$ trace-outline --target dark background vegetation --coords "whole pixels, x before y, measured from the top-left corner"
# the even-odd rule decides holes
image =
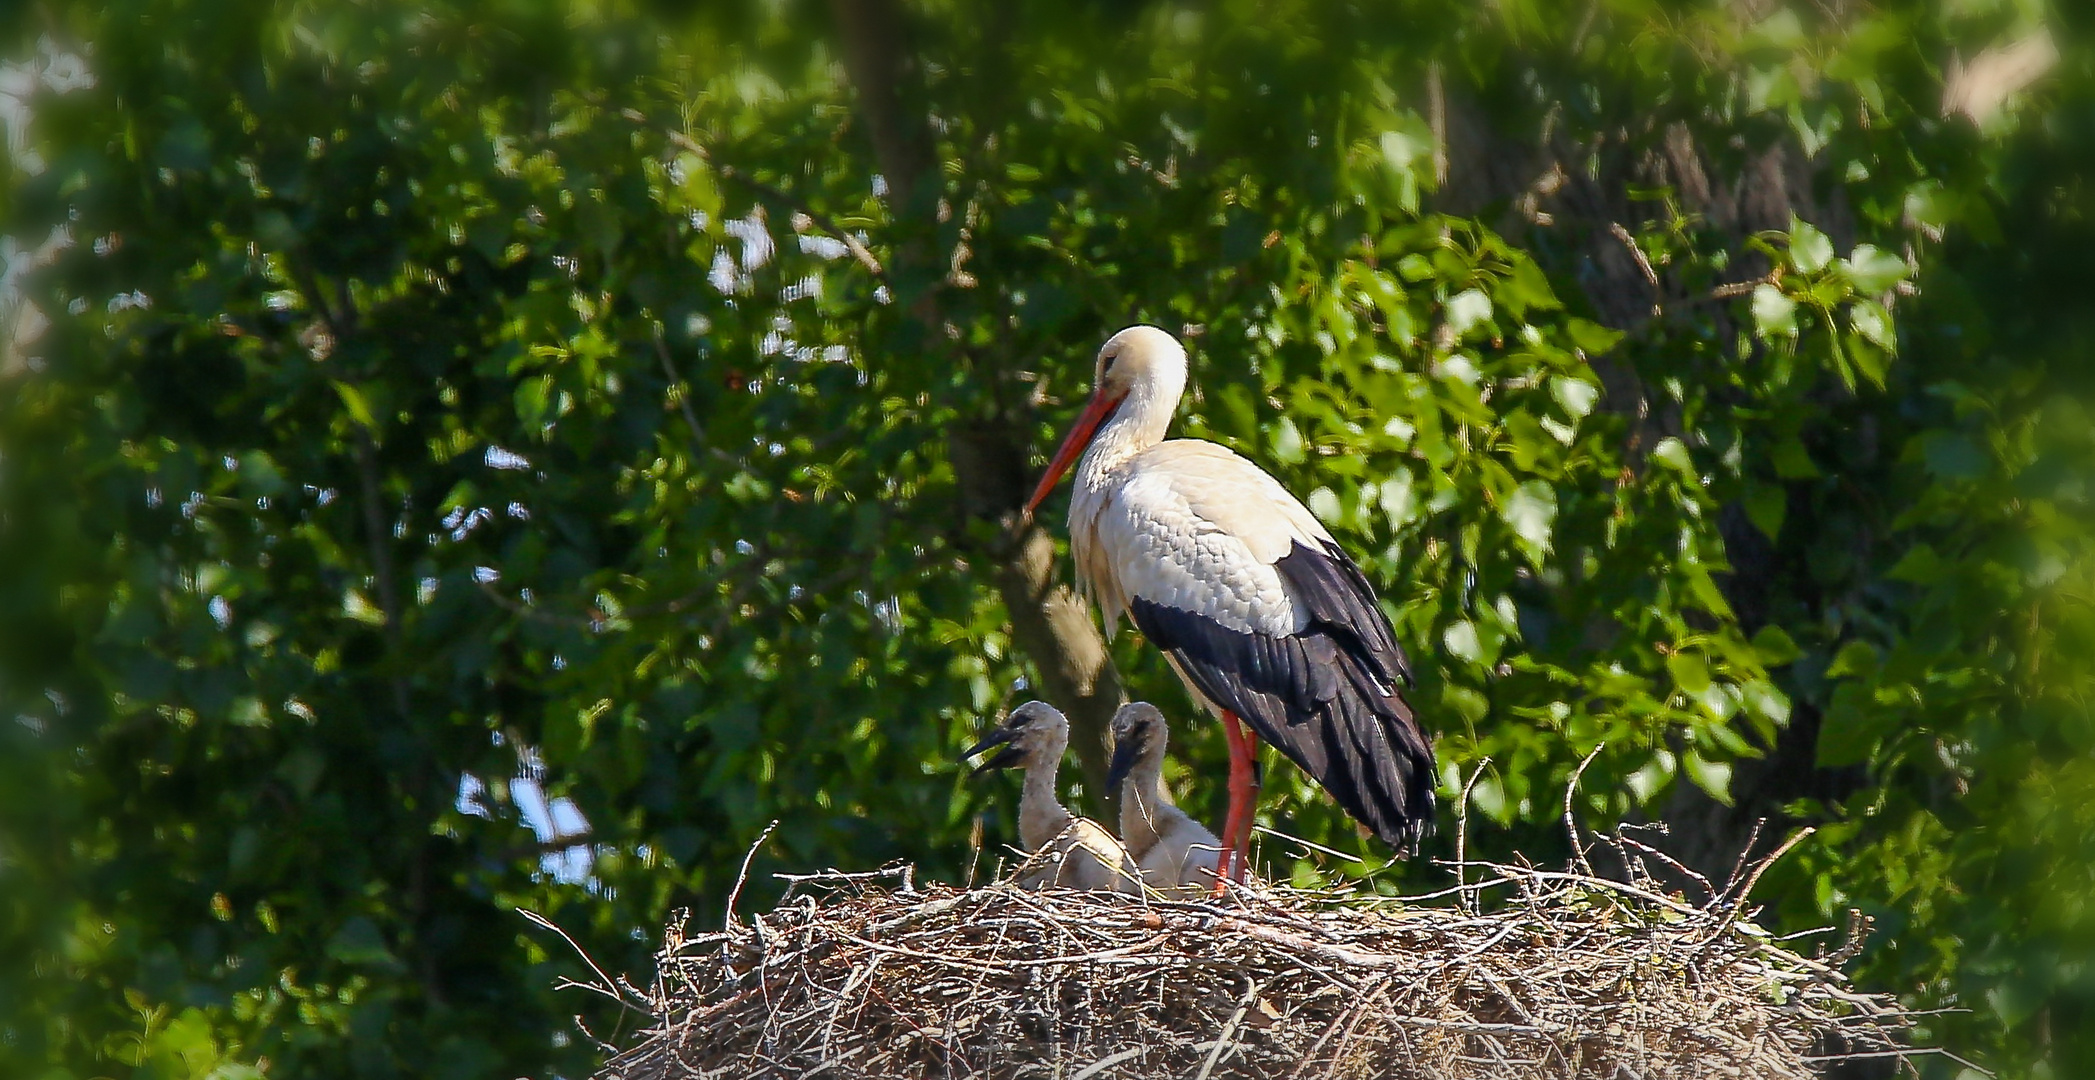
[[[1876,920],[1858,977],[1932,1014],[1920,1036],[2009,1076],[2088,1076],[2095,1057],[2095,722],[2088,709],[2089,228],[2095,62],[2082,5],[1968,0],[1090,3],[857,0],[701,5],[612,0],[117,0],[15,5],[2,17],[7,263],[0,412],[0,1075],[32,1077],[459,1077],[587,1074],[597,1048],[636,1022],[607,1001],[553,987],[580,962],[512,909],[549,915],[607,968],[645,977],[655,930],[674,908],[715,923],[746,848],[776,818],[744,904],[775,896],[770,871],[914,860],[929,877],[983,876],[1012,834],[1009,788],[965,783],[950,759],[1001,707],[1040,694],[1071,712],[1094,813],[1102,720],[1125,691],[1174,715],[1185,804],[1219,818],[1221,740],[1135,635],[1106,646],[1055,557],[1061,500],[1031,529],[1012,515],[1111,330],[1144,319],[1188,335],[1196,380],[1179,429],[1237,447],[1301,493],[1376,579],[1416,665],[1449,810],[1479,854],[1561,860],[1571,771],[1600,747],[1571,800],[1586,824],[1664,823],[1658,844],[1720,880],[1746,846],[1818,827],[1758,889],[1781,930]],[[1288,768],[1272,769],[1262,821],[1364,860],[1264,844],[1278,876],[1366,875],[1387,891],[1439,888],[1448,873],[1425,860],[1393,867]]]

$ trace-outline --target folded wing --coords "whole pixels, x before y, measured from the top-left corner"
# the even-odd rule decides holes
[[[1394,847],[1411,850],[1432,819],[1435,773],[1431,749],[1403,694],[1410,668],[1365,576],[1312,515],[1265,472],[1222,447],[1198,441],[1163,442],[1130,462],[1130,475],[1079,536],[1079,562],[1111,620],[1124,609],[1138,628],[1165,651],[1182,678],[1207,706],[1235,713],[1324,787],[1344,809]]]

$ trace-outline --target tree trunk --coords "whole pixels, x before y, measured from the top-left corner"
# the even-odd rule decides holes
[[[1058,579],[1053,540],[1039,524],[1018,521],[1027,490],[1028,448],[1019,433],[1030,428],[1017,417],[998,417],[996,422],[967,425],[953,431],[947,446],[960,491],[962,516],[996,523],[998,539],[980,552],[995,563],[994,580],[1011,618],[1014,640],[1037,669],[1040,695],[1067,714],[1086,786],[1109,821],[1116,802],[1104,788],[1110,718],[1124,698],[1121,683],[1089,605]],[[963,360],[944,321],[939,300],[946,264],[931,244],[940,200],[936,152],[923,111],[914,105],[917,77],[903,15],[895,0],[832,0],[831,9],[841,38],[846,69],[857,96],[857,108],[903,232],[888,262],[891,282],[930,282],[920,294],[894,296],[925,328],[925,345],[956,365]]]

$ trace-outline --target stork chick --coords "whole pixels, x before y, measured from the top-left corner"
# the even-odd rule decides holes
[[[1179,809],[1162,783],[1161,772],[1168,741],[1167,723],[1161,711],[1149,703],[1137,701],[1122,705],[1112,720],[1114,751],[1107,782],[1110,789],[1120,791],[1120,833],[1125,846],[1134,855],[1145,883],[1158,891],[1189,893],[1209,890],[1216,884],[1221,844],[1215,835]]]
[[[1018,817],[1020,839],[1029,851],[1044,854],[1045,865],[1019,878],[1023,888],[1038,888],[1049,885],[1085,890],[1139,892],[1140,872],[1127,850],[1099,823],[1074,815],[1059,803],[1056,791],[1057,772],[1068,745],[1068,721],[1061,712],[1041,701],[1029,701],[1010,711],[1004,722],[961,756],[970,759],[1002,744],[1004,749],[978,766],[973,775],[1016,765],[1025,771]]]

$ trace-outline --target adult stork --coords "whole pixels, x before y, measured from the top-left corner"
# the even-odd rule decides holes
[[[1245,876],[1257,785],[1255,737],[1272,743],[1330,793],[1349,814],[1394,848],[1411,852],[1432,820],[1435,773],[1432,750],[1401,691],[1411,675],[1392,628],[1359,568],[1308,509],[1263,470],[1226,448],[1206,441],[1164,438],[1187,381],[1186,351],[1170,333],[1140,324],[1115,333],[1098,352],[1092,398],[1055,454],[1025,509],[1030,516],[1075,462],[1075,488],[1068,519],[1079,586],[1099,604],[1109,639],[1124,613],[1160,649],[1196,699],[1221,719],[1231,757],[1221,876],[1240,883]]]

